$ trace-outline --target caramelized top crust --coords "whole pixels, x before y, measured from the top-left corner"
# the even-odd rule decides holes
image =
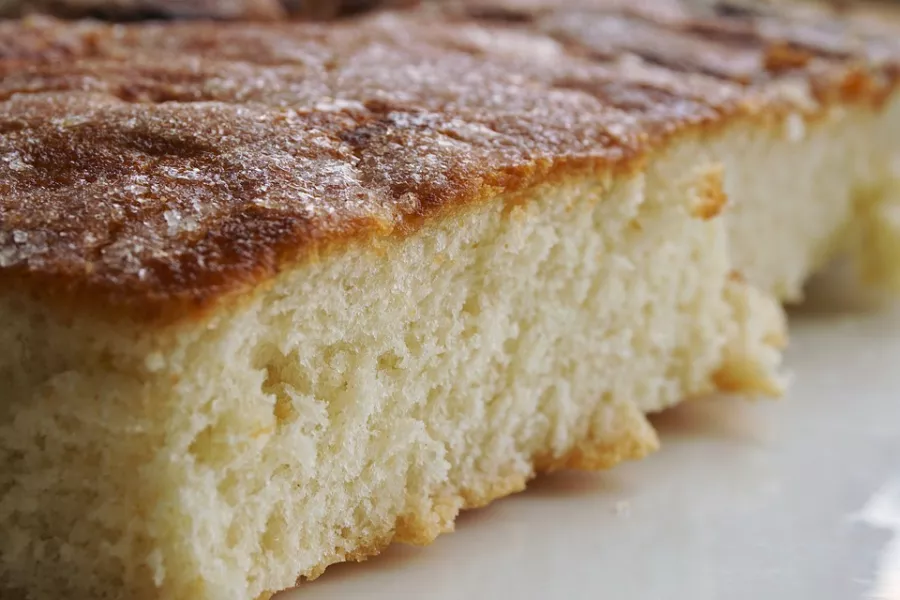
[[[811,111],[835,101],[880,101],[897,81],[898,38],[818,15],[778,15],[668,0],[636,4],[622,0],[468,0],[445,8],[381,14],[350,22],[326,24],[235,24],[183,23],[119,25],[39,19],[0,22],[0,289],[21,289],[50,302],[82,301],[86,307],[139,319],[170,322],[198,315],[221,298],[242,293],[295,261],[349,241],[407,233],[444,212],[585,168],[624,169],[680,131],[715,125],[743,115],[763,118],[789,111]]]

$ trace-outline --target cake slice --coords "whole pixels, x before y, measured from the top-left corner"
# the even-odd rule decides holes
[[[897,156],[900,150],[899,39],[889,19],[869,20],[796,10],[784,13],[664,1],[645,3],[520,1],[463,3],[330,24],[173,23],[118,26],[39,19],[0,25],[0,599],[253,600],[317,576],[332,562],[365,559],[395,540],[423,544],[451,528],[458,512],[522,489],[534,474],[561,468],[598,469],[647,455],[658,443],[645,414],[715,390],[755,395],[780,393],[779,350],[786,340],[780,302],[800,300],[805,279],[838,253],[855,256],[869,280],[891,286],[898,282]]]

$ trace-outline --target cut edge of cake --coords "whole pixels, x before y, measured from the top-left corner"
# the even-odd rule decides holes
[[[61,321],[4,293],[0,347],[20,349],[5,369],[18,383],[2,429],[6,479],[3,503],[5,581],[27,585],[30,598],[48,598],[65,589],[103,598],[125,588],[131,598],[262,598],[339,561],[364,559],[394,540],[421,544],[452,528],[456,513],[522,489],[535,473],[562,468],[597,469],[646,455],[659,443],[644,414],[714,390],[757,395],[780,394],[779,350],[787,340],[776,295],[795,298],[805,278],[834,255],[860,245],[857,232],[886,224],[865,218],[889,206],[871,202],[873,190],[894,180],[869,179],[870,156],[852,154],[887,142],[900,123],[900,103],[892,100],[881,113],[852,108],[838,118],[808,122],[802,140],[791,139],[796,123],[767,128],[737,125],[708,136],[674,142],[632,173],[581,175],[543,186],[512,203],[500,198],[432,222],[403,240],[357,246],[286,271],[239,304],[214,311],[200,323],[165,329],[163,335],[70,317]],[[767,186],[774,179],[791,197],[791,210]],[[771,290],[760,290],[748,281],[769,275]],[[856,206],[851,193],[859,183],[868,201]],[[720,162],[694,162],[711,147]],[[889,254],[868,257],[883,265],[896,249],[890,237]]]
[[[267,597],[342,560],[362,560],[394,541],[424,544],[452,528],[457,513],[522,489],[535,474],[561,468],[600,469],[653,452],[659,439],[644,415],[711,391],[776,396],[783,390],[779,351],[787,341],[781,302],[800,300],[804,281],[838,254],[853,254],[870,280],[895,287],[900,280],[897,157],[900,137],[900,100],[891,83],[853,70],[843,72],[813,111],[761,96],[744,114],[681,127],[621,169],[590,165],[536,177],[520,189],[488,189],[476,200],[402,222],[399,233],[390,226],[268,267],[264,274],[181,319],[142,319],[139,303],[117,315],[107,296],[85,294],[77,310],[66,310],[60,290],[5,275],[0,301],[0,377],[7,400],[0,403],[0,591],[32,600],[56,599],[60,594],[102,598],[232,600]]]

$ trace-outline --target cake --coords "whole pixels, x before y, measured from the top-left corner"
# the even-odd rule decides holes
[[[452,527],[457,513],[522,489],[537,474],[559,469],[604,469],[655,450],[659,440],[645,415],[717,390],[750,396],[781,394],[780,351],[787,341],[782,304],[802,300],[804,281],[838,255],[853,257],[865,281],[890,288],[898,284],[899,43],[894,18],[680,1],[474,0],[329,23],[172,22],[117,25],[35,18],[0,24],[0,599],[254,600],[318,576],[331,563],[370,557],[394,541],[425,544]]]

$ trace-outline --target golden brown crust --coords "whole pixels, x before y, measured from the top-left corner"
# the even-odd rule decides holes
[[[781,395],[784,390],[764,372],[757,363],[739,357],[730,360],[725,363],[711,376],[716,389],[721,392],[735,394],[743,393],[752,396],[776,397]],[[775,344],[787,341],[779,338],[771,338]]]
[[[623,169],[679,132],[784,110],[810,110],[795,88],[809,86],[821,102],[882,100],[897,83],[899,51],[896,35],[860,36],[848,22],[815,24],[807,17],[736,13],[669,0],[655,0],[638,12],[619,0],[587,1],[515,0],[488,3],[471,1],[447,8],[383,14],[338,24],[227,24],[183,23],[113,26],[96,23],[67,24],[43,19],[0,23],[0,287],[23,290],[49,302],[60,299],[139,319],[175,320],[198,314],[223,298],[253,287],[303,257],[313,256],[347,240],[407,234],[442,212],[587,169]]]
[[[655,432],[642,413],[634,405],[622,404],[606,408],[605,418],[578,443],[561,456],[549,455],[541,455],[534,458],[534,470],[538,473],[548,473],[565,469],[590,470],[605,470],[627,460],[637,460],[643,458],[657,449],[659,442]]]
[[[695,201],[693,207],[693,213],[695,217],[705,220],[712,219],[720,214],[727,204],[727,197],[724,187],[724,167],[719,164],[708,167],[698,175],[695,187]]]

